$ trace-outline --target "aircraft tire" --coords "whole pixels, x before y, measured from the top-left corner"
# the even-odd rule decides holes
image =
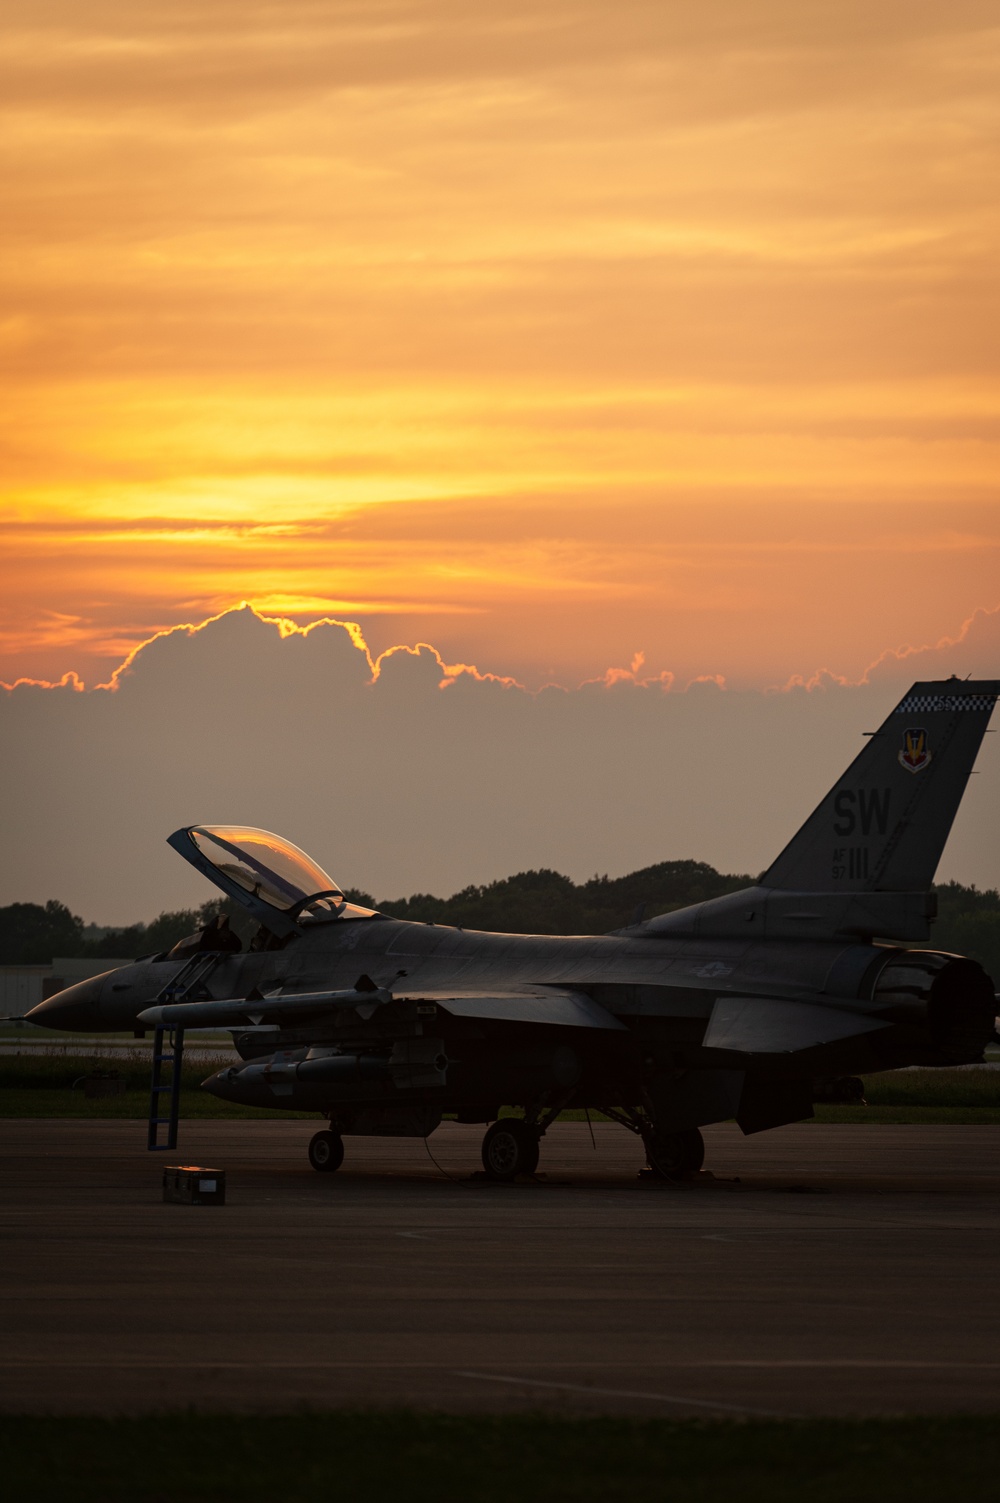
[[[520,1119],[507,1118],[493,1123],[485,1135],[482,1146],[482,1163],[488,1177],[497,1181],[511,1181],[519,1176],[532,1175],[537,1167],[539,1156],[538,1132]]]
[[[308,1155],[310,1163],[314,1170],[330,1173],[339,1169],[344,1160],[344,1145],[340,1134],[327,1130],[322,1130],[314,1135],[308,1146]]]
[[[703,1166],[705,1150],[703,1136],[696,1127],[653,1136],[646,1146],[649,1165],[657,1177],[665,1179],[677,1179],[689,1174],[697,1173]]]

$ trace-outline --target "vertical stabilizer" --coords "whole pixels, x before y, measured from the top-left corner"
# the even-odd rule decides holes
[[[1000,681],[952,680],[914,684],[760,881],[765,888],[803,892],[917,892],[929,889],[1000,690]]]

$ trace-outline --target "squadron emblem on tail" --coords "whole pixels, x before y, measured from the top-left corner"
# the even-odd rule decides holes
[[[898,754],[898,761],[906,770],[912,773],[918,772],[928,765],[932,758],[927,745],[927,733],[925,729],[911,728],[904,731],[903,745]]]

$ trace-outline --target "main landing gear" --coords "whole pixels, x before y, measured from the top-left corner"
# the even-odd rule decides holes
[[[655,1176],[662,1179],[678,1179],[699,1172],[704,1164],[705,1144],[701,1133],[696,1127],[672,1132],[652,1133],[646,1138],[645,1144],[649,1166]]]
[[[481,1153],[483,1166],[487,1176],[492,1180],[509,1182],[520,1176],[532,1176],[538,1166],[540,1129],[521,1119],[507,1118],[493,1123],[484,1137]]]
[[[487,1176],[494,1181],[509,1182],[519,1177],[534,1175],[538,1164],[540,1138],[558,1111],[553,1109],[542,1121],[528,1121],[516,1118],[507,1118],[494,1122],[485,1135],[482,1146],[482,1162]],[[642,1137],[650,1170],[658,1179],[677,1180],[699,1172],[704,1164],[705,1146],[701,1132],[696,1128],[657,1132],[650,1118],[643,1114],[622,1112],[605,1108],[605,1112]]]
[[[605,1105],[601,1109],[605,1115],[642,1138],[650,1171],[655,1177],[666,1180],[676,1180],[698,1173],[703,1166],[705,1154],[704,1140],[699,1129],[695,1127],[673,1131],[657,1129],[651,1108],[644,1111]]]
[[[494,1122],[485,1134],[481,1151],[483,1167],[488,1178],[497,1182],[511,1182],[520,1177],[532,1177],[538,1166],[540,1140],[549,1123],[547,1119],[537,1122],[516,1118],[506,1118]],[[604,1107],[606,1113],[643,1138],[650,1170],[659,1179],[676,1180],[698,1172],[703,1165],[705,1150],[701,1132],[696,1128],[657,1133],[648,1118]],[[336,1172],[344,1161],[344,1144],[340,1133],[333,1130],[321,1130],[314,1135],[308,1146],[309,1161],[314,1170],[326,1173]],[[549,1115],[553,1117],[559,1113],[554,1109]]]
[[[308,1155],[311,1166],[317,1171],[331,1173],[339,1169],[344,1160],[344,1143],[339,1133],[328,1130],[323,1130],[316,1133],[311,1140],[308,1147]]]

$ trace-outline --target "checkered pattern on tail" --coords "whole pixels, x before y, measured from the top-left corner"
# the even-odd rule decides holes
[[[990,694],[943,694],[939,695],[917,694],[908,696],[897,707],[894,713],[911,715],[918,713],[967,711],[990,714],[998,696]]]

